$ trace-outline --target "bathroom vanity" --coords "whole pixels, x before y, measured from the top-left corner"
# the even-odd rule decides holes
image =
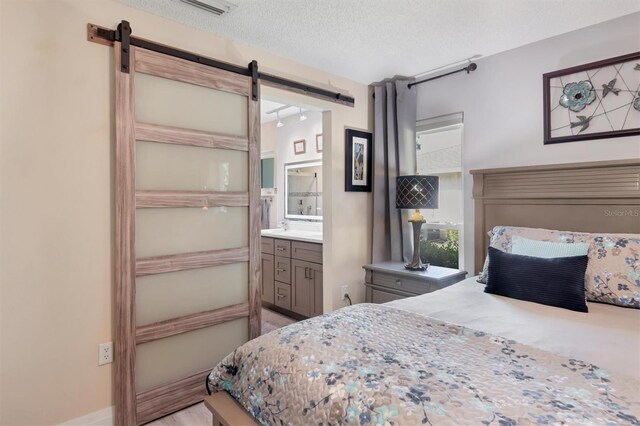
[[[290,230],[271,229],[262,231],[261,247],[262,267],[262,300],[265,307],[296,317],[308,318],[322,314],[323,296],[322,245],[322,232]]]

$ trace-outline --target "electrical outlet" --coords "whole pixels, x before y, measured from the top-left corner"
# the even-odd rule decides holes
[[[114,362],[113,361],[113,342],[106,342],[108,343],[103,343],[99,345],[99,360],[98,365],[102,365]]]
[[[342,300],[344,300],[346,299],[346,295],[348,295],[348,285],[345,285],[341,287]]]

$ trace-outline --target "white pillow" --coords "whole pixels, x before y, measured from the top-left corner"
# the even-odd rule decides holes
[[[590,245],[589,243],[565,243],[546,241],[532,240],[520,236],[514,235],[512,238],[512,248],[511,252],[514,254],[530,256],[541,258],[553,258],[579,256],[583,256],[587,255]]]

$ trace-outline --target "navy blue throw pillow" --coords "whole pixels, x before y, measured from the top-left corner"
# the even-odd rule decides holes
[[[516,299],[583,312],[588,312],[585,296],[585,273],[588,260],[587,256],[562,257],[549,259],[506,253],[492,247],[488,247],[489,263],[488,281],[484,292]]]

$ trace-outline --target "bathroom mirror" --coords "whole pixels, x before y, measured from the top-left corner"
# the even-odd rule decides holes
[[[322,221],[322,161],[309,161],[307,162],[301,162],[285,164],[285,219],[292,219],[313,220]]]

